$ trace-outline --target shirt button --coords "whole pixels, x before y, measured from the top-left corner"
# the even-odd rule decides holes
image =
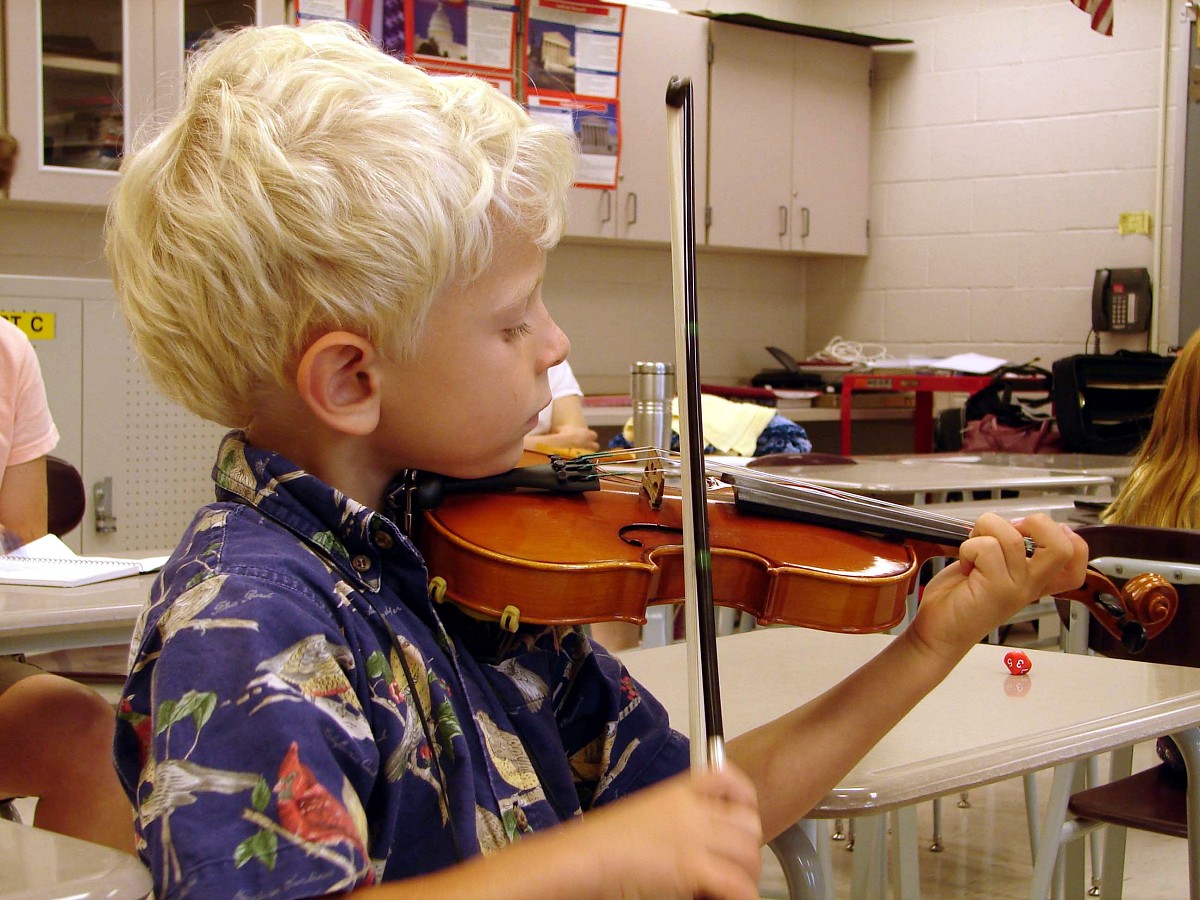
[[[364,555],[356,555],[351,559],[351,564],[354,569],[359,572],[365,572],[370,569],[372,564],[370,558]]]
[[[383,550],[390,550],[394,545],[394,538],[389,532],[381,530],[374,534],[374,544],[379,548]]]

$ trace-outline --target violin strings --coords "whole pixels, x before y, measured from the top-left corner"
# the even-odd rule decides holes
[[[757,483],[761,491],[778,499],[785,498],[793,508],[811,513],[852,513],[864,515],[872,523],[882,527],[901,523],[916,527],[926,534],[939,535],[949,544],[959,544],[968,538],[973,528],[970,521],[899,504],[877,498],[810,483],[794,477],[740,466],[733,466],[705,458],[705,472],[722,476],[721,481],[736,489],[745,489]],[[583,455],[579,459],[597,466],[595,477],[606,477],[630,483],[640,480],[634,473],[615,468],[622,464],[632,467],[652,461],[658,462],[668,474],[680,467],[678,454],[652,446],[619,451],[604,451]],[[1026,538],[1027,548],[1031,553],[1035,546],[1032,539]],[[763,484],[780,489],[773,492]],[[613,467],[607,470],[604,463],[608,463]]]

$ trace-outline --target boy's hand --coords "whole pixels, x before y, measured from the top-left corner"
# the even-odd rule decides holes
[[[1068,527],[1040,513],[1012,524],[993,514],[985,514],[978,520],[969,539],[961,546],[958,560],[937,574],[924,588],[918,615],[910,627],[911,635],[954,663],[975,643],[1038,597],[1077,587],[1083,582],[1088,556],[1087,544]],[[1023,538],[1031,537],[1037,548],[1031,558],[1027,557]]]
[[[582,826],[591,830],[589,839],[598,850],[603,876],[601,896],[627,898],[711,898],[717,900],[758,899],[762,833],[755,789],[744,773],[730,765],[719,772],[680,775],[586,815]]]

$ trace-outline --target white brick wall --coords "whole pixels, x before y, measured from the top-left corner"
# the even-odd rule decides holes
[[[1154,210],[1164,4],[1140,0],[1116,4],[1114,38],[1092,33],[1086,16],[1065,0],[992,0],[980,5],[956,1],[804,0],[794,6],[797,21],[913,40],[912,46],[875,52],[872,122],[871,249],[867,260],[815,260],[808,262],[808,350],[818,349],[832,336],[883,343],[896,355],[949,353],[969,349],[1022,361],[1040,355],[1044,362],[1083,350],[1089,327],[1092,272],[1102,266],[1154,266],[1151,238],[1117,233],[1120,212]],[[1169,264],[1155,290],[1163,316],[1159,346],[1175,340]],[[1104,349],[1146,347],[1145,337],[1105,337]],[[1166,221],[1154,224],[1170,229],[1172,169],[1168,168]]]

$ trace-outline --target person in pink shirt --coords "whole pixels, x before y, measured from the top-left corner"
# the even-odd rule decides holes
[[[110,757],[116,716],[112,707],[91,688],[32,666],[19,657],[0,657],[0,797],[37,796],[36,826],[134,853],[131,807],[119,785]],[[59,435],[48,408],[38,360],[28,339],[16,326],[0,318],[0,530],[5,552],[47,533],[46,454],[58,444]]]

